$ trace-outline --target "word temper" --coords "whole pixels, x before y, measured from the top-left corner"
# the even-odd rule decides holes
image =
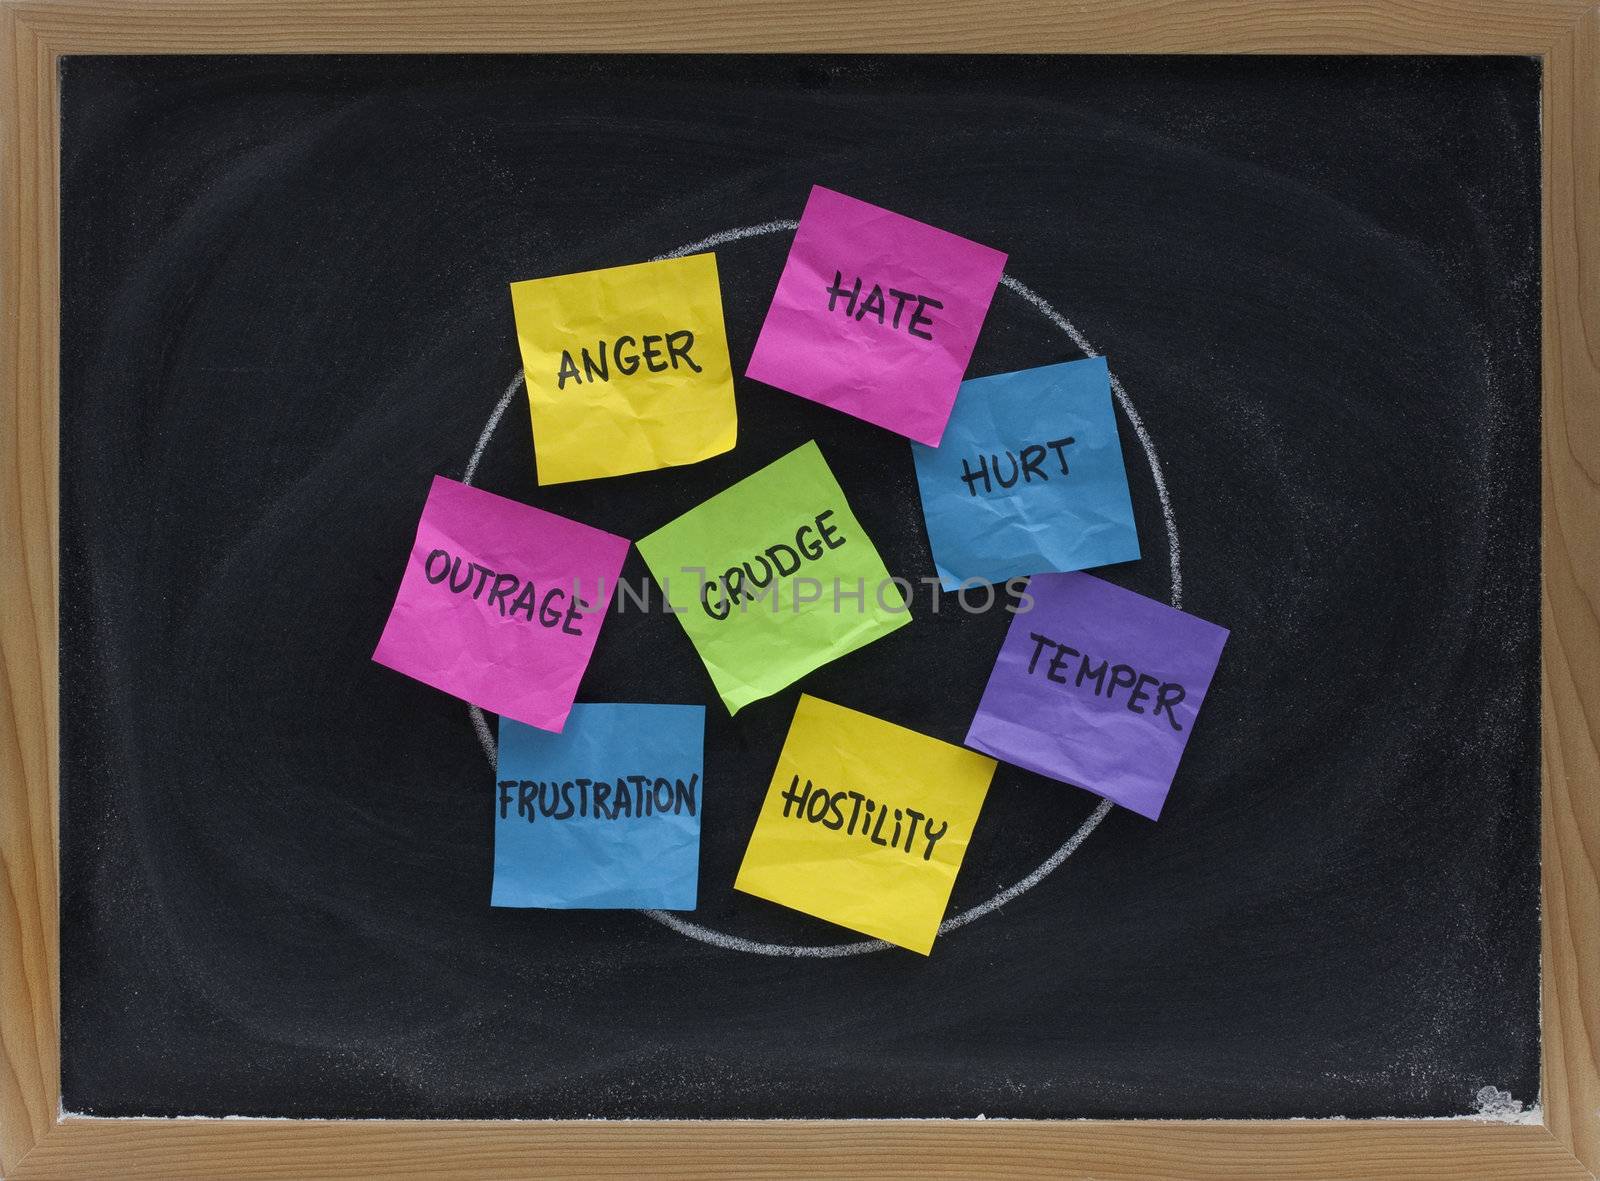
[[[697,374],[703,370],[689,355],[694,343],[694,332],[685,329],[660,335],[644,335],[639,343],[629,335],[619,336],[611,348],[610,362],[623,376],[631,376],[638,372],[641,361],[648,372],[657,373],[677,368],[680,361]],[[594,357],[586,346],[579,351],[584,369],[581,375],[570,351],[564,349],[558,372],[557,390],[563,389],[569,379],[579,383],[610,380],[606,341],[600,340]],[[656,346],[665,343],[665,351]],[[641,351],[635,351],[636,342]]]
[[[1044,672],[1046,679],[1058,684],[1069,684],[1067,675],[1058,675],[1075,656],[1080,662],[1073,683],[1080,690],[1088,680],[1096,696],[1104,695],[1107,701],[1113,700],[1118,687],[1131,689],[1125,704],[1130,711],[1141,714],[1147,713],[1140,703],[1152,700],[1145,686],[1157,686],[1151,718],[1160,717],[1164,711],[1173,730],[1182,732],[1183,727],[1177,720],[1174,707],[1185,699],[1186,691],[1183,685],[1175,682],[1164,683],[1157,677],[1138,672],[1126,664],[1110,665],[1108,682],[1108,661],[1102,660],[1096,665],[1088,655],[1038,633],[1030,632],[1035,648],[1027,669],[1029,675],[1035,674],[1045,649],[1054,648]]]
[[[844,313],[858,322],[868,315],[873,316],[879,325],[884,325],[887,312],[882,286],[874,284],[864,299],[861,298],[862,280],[858,275],[851,289],[845,289],[842,284],[842,272],[836,271],[833,284],[825,289],[829,297],[828,310],[834,312],[840,297],[847,297]],[[929,296],[906,292],[890,288],[887,294],[896,301],[891,323],[894,329],[899,329],[906,304],[914,301],[914,306],[906,322],[906,333],[925,340],[933,340],[931,333],[919,330],[918,325],[933,325],[933,320],[922,313],[928,308],[940,309],[944,306],[942,302]]]

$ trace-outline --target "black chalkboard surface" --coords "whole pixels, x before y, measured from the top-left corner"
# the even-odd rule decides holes
[[[1287,1117],[1448,1115],[1534,1104],[1538,1088],[1538,64],[1523,59],[99,57],[65,61],[62,98],[61,797],[63,1104],[83,1114],[382,1117]],[[1162,820],[1098,811],[1091,794],[1001,767],[949,911],[974,918],[920,955],[860,950],[851,934],[730,889],[799,691],[960,742],[1009,616],[922,608],[911,625],[729,718],[675,620],[613,606],[579,699],[708,703],[700,907],[680,930],[642,913],[492,910],[488,905],[494,779],[465,705],[371,662],[430,477],[473,472],[476,485],[635,538],[809,439],[816,439],[893,574],[932,575],[905,441],[740,377],[738,448],[695,467],[540,489],[523,399],[489,422],[517,368],[508,282],[642,260],[699,242],[717,249],[735,373],[748,355],[808,188],[818,182],[1008,251],[1011,261],[968,372],[993,373],[1104,351],[1128,399],[1119,420],[1145,558],[1100,573],[1233,630]]]

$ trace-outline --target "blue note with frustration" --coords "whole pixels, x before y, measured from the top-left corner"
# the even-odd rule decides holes
[[[696,906],[703,779],[703,705],[575,704],[559,735],[500,718],[496,793],[492,905],[504,907],[692,909]]]

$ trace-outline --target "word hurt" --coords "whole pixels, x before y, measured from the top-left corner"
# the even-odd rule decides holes
[[[967,486],[970,496],[978,496],[978,482],[982,482],[984,494],[990,493],[995,483],[1002,489],[1008,489],[1016,485],[1020,479],[1026,486],[1036,476],[1042,481],[1048,481],[1050,476],[1042,467],[1047,454],[1047,448],[1055,452],[1061,476],[1068,476],[1069,468],[1064,449],[1075,443],[1075,438],[1069,436],[1042,444],[1030,444],[1023,447],[1020,458],[1008,449],[1005,455],[1010,464],[1010,479],[1002,475],[1001,461],[998,455],[978,455],[978,467],[975,471],[963,456],[961,479]]]

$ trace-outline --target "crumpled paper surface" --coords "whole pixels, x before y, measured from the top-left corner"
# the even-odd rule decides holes
[[[749,377],[824,404],[932,446],[937,446],[1007,258],[1002,252],[817,185],[811,191],[783,271],[745,374]],[[883,289],[888,307],[883,325],[871,314],[859,320],[845,314],[842,298],[830,312],[827,292],[838,271],[847,290],[859,276],[864,300],[875,283]],[[886,295],[891,288],[938,299],[944,307],[926,309],[933,325],[918,327],[933,337],[927,341],[905,331],[912,304],[906,306],[898,329],[892,325],[895,301]]]
[[[736,409],[715,254],[703,254],[513,283],[511,294],[531,416],[538,482],[543,485],[619,475],[696,462],[732,449],[737,435]],[[694,333],[686,355],[700,371],[681,361],[675,365],[665,350],[664,336],[682,329]],[[598,366],[600,341],[606,342],[606,379],[591,378],[580,353],[585,348]],[[638,362],[633,374],[622,373],[616,354],[618,338],[631,337],[622,360]],[[564,351],[570,354],[580,377],[559,381]],[[645,335],[664,338],[654,345],[656,372],[643,357]]]
[[[735,888],[925,955],[930,952],[997,764],[988,757],[808,695],[802,695],[735,883]],[[922,838],[895,846],[873,843],[858,825],[855,832],[800,818],[795,810],[785,818],[783,794],[796,777],[830,793],[855,791],[891,809],[913,808],[934,822],[949,825],[924,861]],[[877,832],[887,841],[893,830],[893,820]]]
[[[374,661],[493,712],[542,729],[559,731],[568,715],[612,597],[629,544],[626,538],[438,476],[432,482],[397,596],[373,656]],[[470,562],[533,582],[538,603],[557,586],[569,597],[577,587],[587,605],[574,625],[583,634],[569,635],[560,624],[549,628],[523,614],[506,614],[469,591],[451,592],[448,578],[431,584],[423,566],[436,548],[460,559],[463,573]],[[558,600],[564,616],[567,598]]]
[[[1139,559],[1140,551],[1105,359],[1098,357],[965,381],[961,386],[940,447],[911,444],[932,555],[944,589],[953,591],[969,579],[999,583],[1024,574],[1071,571]],[[1025,447],[1043,447],[1045,454],[1032,473],[1020,470]],[[988,487],[979,479],[972,490],[962,474],[981,470],[988,476]],[[1011,488],[1002,488],[994,471],[1016,480]],[[1074,442],[1057,450],[1045,444],[1067,438]]]
[[[1000,760],[1094,792],[1151,819],[1158,819],[1229,632],[1224,628],[1086,573],[1035,575],[1026,585],[1033,607],[1014,616],[965,741]],[[1096,693],[1093,678],[1077,683],[1084,655],[1096,666],[1105,661],[1107,686],[1111,668],[1119,664],[1185,689],[1182,701],[1158,714],[1151,699],[1136,702],[1143,713],[1128,709],[1130,689]],[[1037,646],[1036,634],[1076,651],[1056,670],[1066,683],[1050,680],[1046,670],[1057,649],[1046,644],[1029,674]],[[1158,688],[1148,683],[1143,687],[1148,698]],[[1183,729],[1174,730],[1169,711]]]
[[[703,745],[705,707],[699,705],[575,704],[565,729],[557,736],[502,718],[499,725],[497,780],[525,780],[563,783],[581,778],[612,783],[631,774],[686,781],[697,775],[694,815],[682,810],[606,818],[589,813],[558,820],[539,812],[531,822],[519,812],[517,787],[510,788],[511,800],[502,818],[497,793],[491,906],[573,909],[645,908],[689,911],[696,907],[702,808],[704,804]]]
[[[892,582],[873,543],[859,523],[814,440],[738,482],[637,542],[638,548],[698,652],[730,714],[787,686],[807,673],[903,626],[911,617],[903,594]],[[797,530],[831,509],[828,524],[845,543],[801,564],[793,576],[775,576],[763,599],[733,606],[724,620],[713,619],[702,607],[702,582],[749,561],[760,574],[758,556],[775,544],[795,545]],[[862,603],[833,594],[836,579],[846,593],[863,589]]]

